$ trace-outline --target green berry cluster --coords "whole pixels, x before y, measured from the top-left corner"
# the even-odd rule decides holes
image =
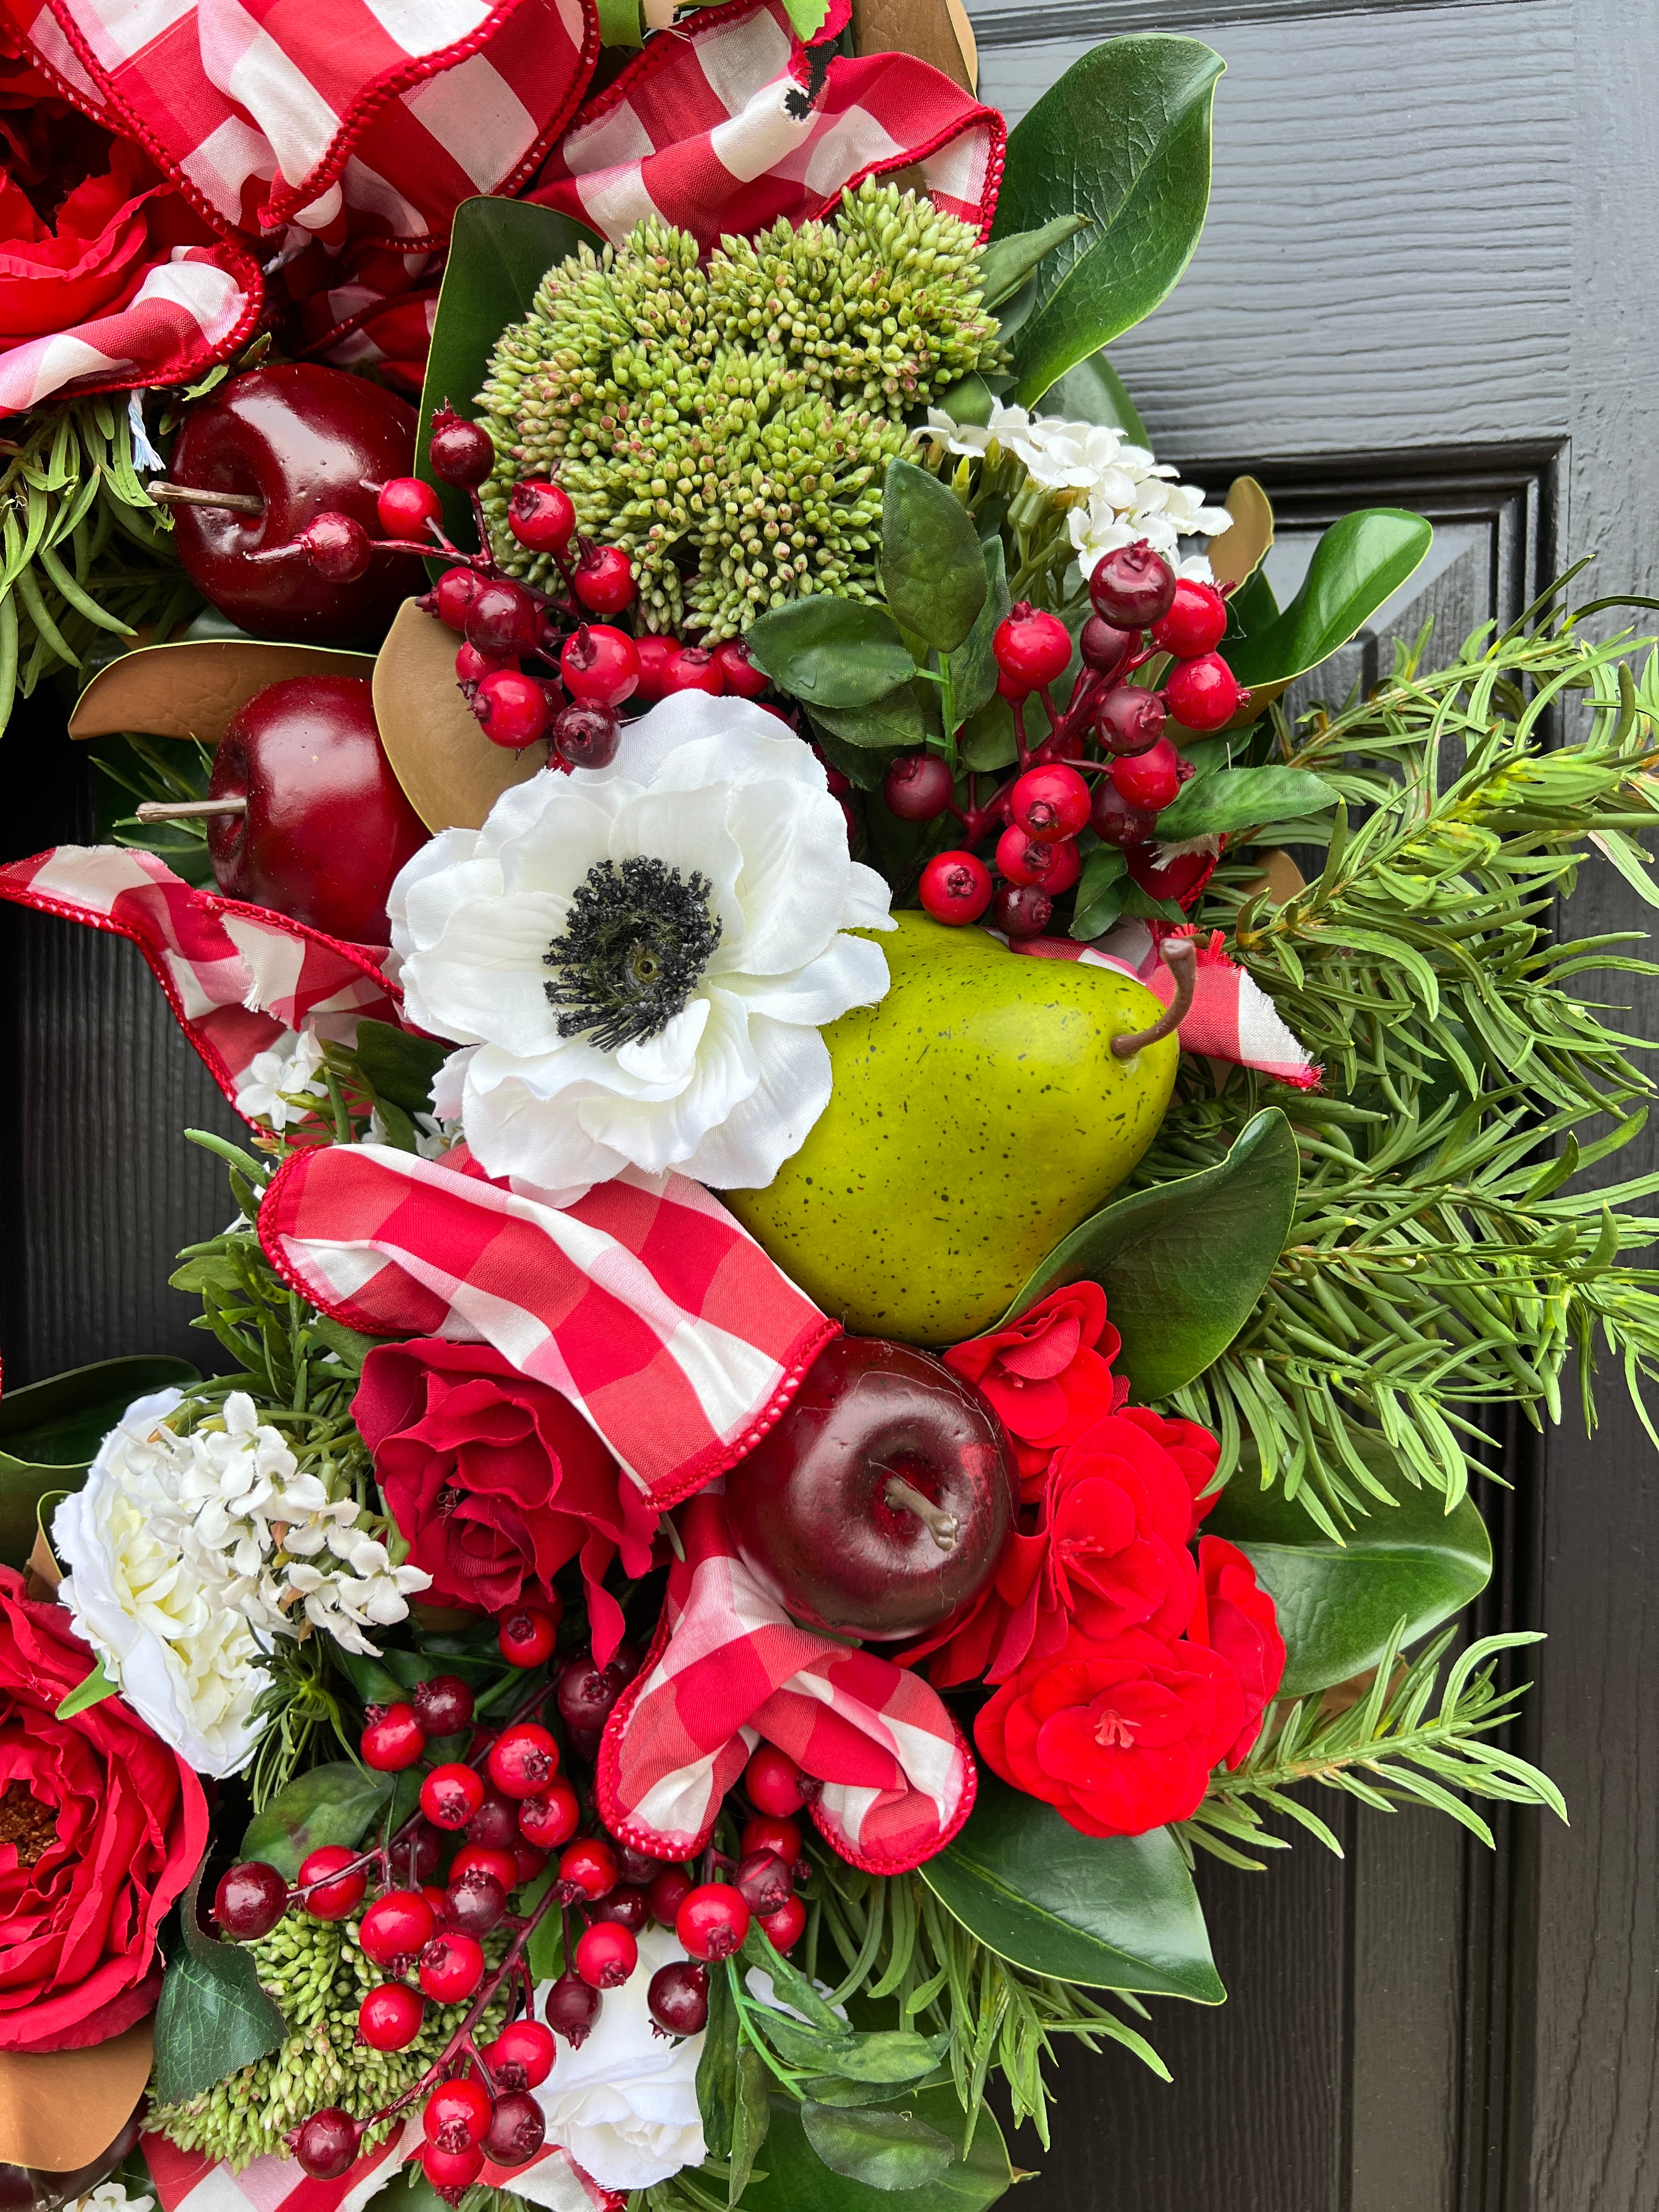
[[[969,373],[995,363],[998,325],[981,302],[979,241],[971,228],[914,194],[866,181],[829,221],[777,225],[755,240],[726,237],[702,266],[695,239],[655,219],[641,223],[623,247],[582,251],[547,272],[529,315],[499,339],[479,402],[499,459],[483,498],[501,564],[539,586],[559,588],[553,562],[520,549],[504,526],[512,486],[526,477],[555,477],[574,501],[579,530],[623,548],[635,562],[644,623],[657,631],[696,631],[706,644],[738,634],[766,609],[815,592],[872,599],[884,476],[907,441],[905,417]]]
[[[240,2170],[259,2154],[286,2152],[288,2135],[317,2111],[335,2106],[363,2120],[410,2088],[441,2052],[469,2008],[465,2003],[443,2007],[428,2002],[421,2032],[413,2044],[399,2052],[379,2052],[356,2041],[358,2014],[363,1995],[386,1978],[358,1947],[356,1919],[331,1923],[290,1912],[264,1937],[248,1946],[261,1983],[282,2010],[290,2033],[277,2050],[186,2102],[151,2110],[147,2123],[185,2149],[204,2151]],[[506,2018],[506,1992],[486,2010],[475,2032],[480,2042],[491,2039]],[[498,1964],[507,1940],[504,1931],[483,1939],[486,1959]],[[403,2122],[402,2117],[364,2137],[364,2148],[374,2148]]]

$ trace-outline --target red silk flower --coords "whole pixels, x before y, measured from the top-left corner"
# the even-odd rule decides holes
[[[623,1615],[601,1580],[617,1553],[630,1578],[649,1571],[657,1512],[562,1394],[522,1374],[489,1346],[426,1338],[378,1346],[366,1359],[352,1413],[371,1450],[386,1505],[410,1547],[411,1562],[434,1576],[428,1601],[500,1613],[522,1600],[546,1599],[557,1571],[579,1555],[586,1583],[595,1656],[605,1664],[623,1634]]]
[[[9,173],[0,177],[0,349],[7,349],[117,312],[129,303],[151,266],[167,252],[151,235],[152,201],[178,198],[138,147],[118,138],[109,143],[108,167],[76,183],[47,222],[40,216],[27,194]],[[191,237],[205,234],[192,222]]]
[[[1198,1559],[1200,1588],[1188,1635],[1196,1642],[1207,1644],[1228,1662],[1239,1680],[1244,1700],[1244,1717],[1239,1734],[1226,1753],[1226,1765],[1236,1769],[1248,1755],[1258,1737],[1263,1712],[1278,1691],[1287,1656],[1272,1595],[1261,1586],[1248,1558],[1232,1544],[1219,1537],[1206,1536],[1200,1543]]]
[[[1024,1486],[1029,1497],[1030,1480],[1042,1474],[1052,1454],[1127,1397],[1127,1383],[1110,1372],[1121,1340],[1107,1319],[1107,1301],[1098,1285],[1085,1281],[1049,1292],[1006,1328],[952,1347],[941,1355],[948,1366],[981,1389],[1013,1441]]]
[[[55,1709],[90,1671],[92,1651],[73,1632],[68,1611],[30,1601],[17,1571],[0,1566],[0,2051],[39,2052],[82,2048],[118,2035],[154,2010],[162,1977],[155,1939],[167,1911],[187,1887],[208,1845],[209,1815],[198,1776],[114,1695],[59,1722]]]

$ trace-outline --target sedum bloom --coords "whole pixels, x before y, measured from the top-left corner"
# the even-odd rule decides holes
[[[847,931],[890,928],[886,884],[848,856],[842,812],[812,751],[751,703],[685,692],[628,725],[617,759],[605,769],[542,773],[502,794],[481,830],[452,830],[434,839],[401,872],[388,904],[410,1020],[462,1047],[441,1069],[433,1094],[440,1115],[458,1118],[481,1165],[562,1204],[630,1166],[653,1175],[675,1168],[720,1188],[764,1186],[801,1144],[830,1097],[830,1062],[819,1026],[885,994],[888,972],[880,948]]]

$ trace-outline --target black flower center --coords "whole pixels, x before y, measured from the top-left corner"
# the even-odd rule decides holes
[[[544,963],[560,972],[544,987],[550,1006],[562,1010],[557,1025],[561,1038],[589,1033],[597,1047],[606,1051],[660,1034],[684,1009],[720,940],[721,925],[708,904],[711,884],[699,871],[687,877],[659,860],[635,855],[619,863],[609,860],[595,863],[573,896],[568,925],[544,956]]]

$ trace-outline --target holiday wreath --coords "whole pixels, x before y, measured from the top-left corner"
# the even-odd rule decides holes
[[[235,1218],[179,1257],[214,1370],[134,1357],[12,1391],[0,1407],[0,2146],[37,2205],[466,2203],[972,2212],[1016,2178],[988,2095],[1048,2141],[1042,2063],[1062,2036],[1161,2069],[1149,1997],[1219,2002],[1194,1869],[1330,1834],[1304,1787],[1436,1808],[1485,1838],[1480,1798],[1563,1809],[1551,1783],[1503,1744],[1514,1635],[1457,1641],[1492,1556],[1472,1492],[1501,1409],[1554,1419],[1566,1360],[1644,1380],[1659,1348],[1640,1183],[1583,1178],[1638,1129],[1654,1085],[1577,978],[1637,966],[1620,939],[1560,941],[1551,918],[1591,847],[1646,897],[1659,681],[1644,641],[1596,642],[1557,587],[1506,633],[1416,643],[1372,690],[1302,710],[1285,696],[1382,608],[1425,556],[1429,526],[1390,509],[1334,525],[1282,608],[1267,579],[1272,511],[1249,478],[1215,504],[1158,460],[1103,350],[1177,280],[1204,216],[1215,55],[1179,38],[1118,40],[1085,57],[1012,131],[976,100],[957,14],[917,9],[897,53],[812,0],[641,14],[626,0],[249,16],[13,3],[5,51],[3,696],[62,679],[101,775],[106,841],[8,864],[0,896],[134,939],[246,1130],[191,1133],[226,1164]]]

